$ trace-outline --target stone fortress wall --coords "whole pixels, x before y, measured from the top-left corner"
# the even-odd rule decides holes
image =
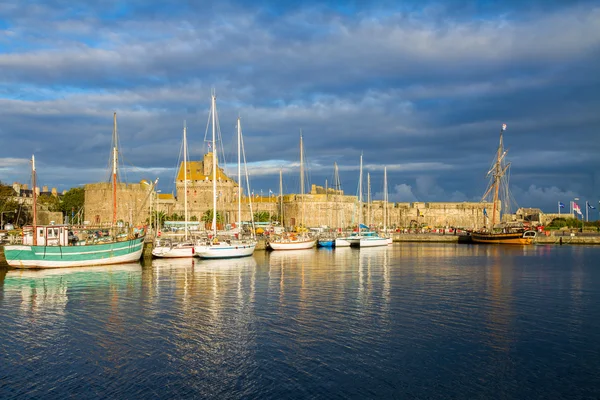
[[[345,195],[341,190],[327,189],[313,184],[310,193],[304,195],[294,194],[285,194],[282,199],[275,195],[264,197],[242,197],[242,220],[251,220],[250,204],[253,212],[267,212],[272,215],[279,215],[282,208],[284,226],[297,226],[302,224],[308,227],[327,226],[334,227],[349,227],[357,224],[359,220],[357,196]],[[387,205],[387,227],[461,227],[467,229],[478,229],[486,225],[484,208],[488,210],[488,217],[491,217],[491,203],[414,202],[410,203],[391,203]],[[192,161],[187,164],[187,189],[188,215],[190,220],[194,215],[199,221],[206,211],[212,209],[212,153],[205,154],[202,161]],[[151,185],[143,183],[135,184],[119,183],[117,191],[118,212],[117,219],[137,225],[145,223],[150,211],[150,201],[156,206],[156,193],[152,193]],[[106,225],[112,223],[112,183],[96,183],[85,185],[85,215],[90,224]],[[237,201],[238,183],[217,166],[217,208],[227,225],[237,221],[238,206]],[[176,180],[176,196],[162,195],[158,197],[158,209],[168,214],[184,215],[184,174],[182,162]],[[384,201],[378,200],[369,205],[363,203],[361,219],[363,224],[381,228],[383,224]]]

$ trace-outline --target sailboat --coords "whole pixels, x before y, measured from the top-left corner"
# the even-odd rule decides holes
[[[300,195],[302,203],[302,222],[299,232],[293,232],[285,233],[281,235],[272,237],[268,241],[269,247],[273,250],[296,250],[313,248],[317,242],[317,238],[313,237],[306,232],[306,228],[304,226],[304,176],[303,153],[303,138],[301,133],[300,138],[300,157],[301,193]]]
[[[324,248],[331,248],[335,247],[336,231],[331,229],[332,221],[332,213],[328,213],[329,219],[328,227],[327,231],[320,233],[317,243],[317,247]],[[328,206],[330,204],[329,197],[329,191],[327,183],[327,179],[325,183],[326,202]],[[336,175],[337,169],[337,165],[338,164],[334,163],[334,186],[335,184]],[[339,192],[335,191],[334,196]]]
[[[187,129],[184,122],[183,135],[183,148],[184,192],[184,216],[185,220],[184,225],[184,236],[183,241],[178,241],[174,242],[172,238],[156,238],[152,252],[152,256],[159,258],[180,258],[193,257],[195,252],[194,244],[188,237],[188,226],[187,228],[188,216],[187,183],[188,183],[187,150]]]
[[[255,238],[243,239],[239,237],[235,239],[223,239],[218,237],[217,226],[217,181],[216,128],[216,96],[213,91],[211,105],[212,131],[213,166],[212,164],[213,200],[212,234],[209,239],[199,243],[195,247],[196,255],[204,259],[211,259],[234,258],[251,256],[255,250],[256,244]],[[241,178],[241,121],[239,117],[237,122],[238,144],[238,223],[241,224],[241,189],[242,185]],[[248,185],[247,169],[246,171],[246,181]],[[251,233],[254,235],[254,228]],[[252,214],[252,208],[249,213]]]
[[[379,233],[374,232],[369,229],[369,230],[362,232],[360,236],[359,247],[363,248],[366,247],[371,247],[388,246],[388,238],[378,234]],[[368,174],[368,209],[369,227],[371,224],[371,193],[370,178],[370,174]],[[384,176],[386,173],[384,169]]]
[[[502,124],[500,132],[500,139],[494,164],[487,174],[490,178],[490,184],[482,198],[483,202],[492,193],[493,197],[492,219],[488,229],[481,232],[473,232],[471,235],[473,241],[477,243],[496,244],[506,244],[527,245],[532,243],[536,233],[536,231],[526,230],[521,226],[512,226],[504,223],[496,225],[497,221],[500,220],[500,211],[497,206],[500,199],[503,206],[507,206],[509,200],[508,189],[508,184],[506,179],[506,175],[511,163],[506,163],[505,158],[508,151],[504,149],[503,142],[503,133],[506,129],[506,124]],[[502,186],[504,194],[503,199],[499,198],[500,187]],[[484,215],[487,219],[487,214],[484,208]]]
[[[384,198],[383,221],[383,233],[381,236],[385,237],[387,240],[387,244],[391,244],[393,243],[392,238],[387,231],[388,211],[388,199],[387,174],[387,167],[384,167]]]
[[[359,176],[359,180],[358,197],[359,201],[358,212],[358,231],[353,233],[348,236],[336,238],[335,243],[335,248],[342,247],[355,247],[359,246],[360,242],[360,230],[367,227],[362,224],[362,171],[363,157],[362,152],[360,158]]]
[[[87,236],[80,239],[74,234],[72,226],[68,225],[37,225],[37,201],[35,155],[31,158],[32,172],[33,200],[33,226],[25,226],[23,230],[23,243],[15,245],[6,245],[4,249],[6,260],[10,267],[31,269],[92,266],[124,263],[137,261],[141,258],[146,231],[145,227],[138,229],[121,229],[117,227],[117,180],[118,148],[116,114],[114,112],[113,121],[113,146],[111,150],[112,166],[112,186],[113,208],[112,228],[101,230],[105,233],[101,237],[86,230],[79,233]]]

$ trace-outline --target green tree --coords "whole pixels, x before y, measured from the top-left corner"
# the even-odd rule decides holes
[[[150,221],[147,217],[146,222],[153,227],[156,227],[157,219],[160,227],[162,224],[166,219],[166,214],[162,211],[153,211]]]
[[[212,223],[213,217],[213,210],[209,208],[202,216],[201,221],[207,223]],[[217,223],[222,223],[223,219],[222,215],[218,212],[217,211],[216,220],[217,218]]]
[[[80,187],[76,187],[69,190],[62,196],[60,204],[60,208],[64,215],[68,215],[70,217],[72,212],[78,213],[84,206],[85,198],[85,189]],[[85,219],[83,215],[81,216]]]
[[[269,212],[265,211],[258,211],[254,213],[254,220],[257,222],[269,222],[270,220],[270,216]]]
[[[38,204],[44,207],[49,211],[53,212],[57,212],[61,211],[61,206],[60,201],[57,196],[43,194],[45,195],[40,195],[37,199]]]

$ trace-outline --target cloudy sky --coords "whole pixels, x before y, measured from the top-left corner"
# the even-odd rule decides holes
[[[598,205],[600,198],[599,146],[600,124],[600,4],[596,1],[483,1],[278,1],[160,2],[151,0],[90,2],[5,0],[0,5],[0,180],[5,183],[29,181],[28,159],[35,153],[40,184],[62,189],[107,179],[113,112],[117,112],[124,176],[129,182],[160,177],[159,189],[171,193],[180,153],[183,121],[187,121],[191,159],[199,159],[204,152],[211,88],[215,88],[224,150],[228,161],[235,162],[235,120],[241,115],[252,185],[255,192],[278,191],[280,167],[284,172],[284,192],[299,192],[299,135],[303,132],[310,184],[331,185],[334,161],[339,165],[343,190],[353,195],[357,192],[359,156],[364,153],[364,173],[370,172],[373,198],[382,197],[383,167],[387,165],[390,201],[479,201],[487,186],[485,177],[493,158],[502,122],[508,125],[505,137],[511,169],[511,188],[518,205],[555,212],[557,202],[578,197]]]

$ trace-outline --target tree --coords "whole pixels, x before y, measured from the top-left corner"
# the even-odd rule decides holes
[[[257,222],[269,222],[270,220],[270,216],[269,212],[265,211],[258,211],[254,213],[254,220]]]
[[[153,211],[151,218],[151,220],[147,219],[146,220],[147,223],[153,227],[156,227],[156,223],[158,219],[159,226],[160,224],[161,226],[163,221],[164,222],[166,218],[165,212],[161,211]]]
[[[76,187],[69,190],[62,196],[60,204],[60,208],[64,215],[70,216],[72,212],[77,213],[84,207],[85,197],[85,189],[80,187]]]
[[[0,212],[2,212],[2,222],[6,223],[10,223],[21,226],[29,222],[29,218],[30,216],[26,208],[21,206],[13,197],[15,194],[12,186],[5,185],[0,182]]]
[[[212,209],[208,209],[203,215],[201,219],[202,222],[208,223],[212,223],[213,217],[213,211]],[[216,220],[217,218],[217,223],[221,223],[223,222],[223,218],[221,214],[218,212],[217,211]]]
[[[37,199],[38,204],[45,207],[48,211],[52,212],[56,212],[61,211],[61,205],[59,200],[58,197],[51,195],[43,194],[45,195],[40,195]]]

